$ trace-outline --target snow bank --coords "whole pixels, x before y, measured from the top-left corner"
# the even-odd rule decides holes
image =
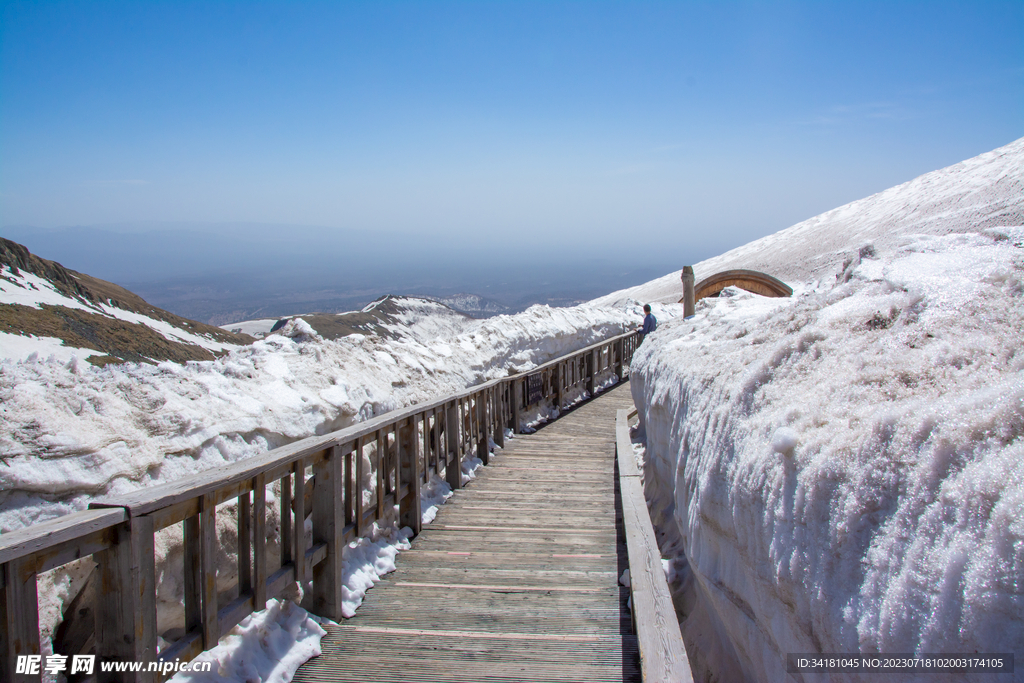
[[[173,683],[237,683],[241,682],[284,683],[291,681],[297,668],[308,659],[321,654],[320,640],[326,633],[316,618],[289,600],[269,600],[267,609],[247,617],[224,636],[216,647],[197,656],[190,665],[194,667],[207,662],[212,664],[210,672],[179,672],[169,680]]]
[[[632,363],[633,396],[646,428],[645,487],[666,556],[671,557],[683,628],[696,680],[785,680],[785,654],[800,652],[1023,652],[1024,643],[1024,358],[1019,340],[1024,324],[1024,140],[1007,147],[808,221],[760,242],[764,264],[728,263],[775,273],[785,271],[785,259],[799,254],[803,276],[792,299],[766,299],[732,288],[698,303],[694,318],[666,320],[639,348]],[[842,674],[835,681],[876,680],[872,675]],[[865,245],[862,237],[885,233],[882,239]],[[841,233],[821,241],[828,229]]]

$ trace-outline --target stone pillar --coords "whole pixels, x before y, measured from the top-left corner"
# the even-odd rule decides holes
[[[694,315],[695,311],[695,279],[692,266],[684,266],[682,272],[681,276],[683,287],[684,316],[687,317]]]

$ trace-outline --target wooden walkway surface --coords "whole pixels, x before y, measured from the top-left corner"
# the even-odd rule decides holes
[[[300,667],[294,681],[371,682],[400,681],[640,681],[639,656],[626,603],[629,593],[617,580],[628,566],[615,467],[615,410],[633,405],[627,381],[529,435],[517,435],[462,489],[441,508],[437,517],[397,559],[397,569],[369,591],[356,616],[330,631],[322,642],[323,654]]]

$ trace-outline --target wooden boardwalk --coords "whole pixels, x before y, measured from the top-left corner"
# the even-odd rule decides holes
[[[455,494],[397,561],[398,569],[370,590],[355,617],[331,629],[322,642],[323,654],[301,666],[294,681],[404,681],[640,681],[639,654],[626,603],[629,593],[617,580],[628,566],[615,466],[615,410],[632,406],[628,381],[580,406],[531,435],[516,435],[479,473],[477,478]]]

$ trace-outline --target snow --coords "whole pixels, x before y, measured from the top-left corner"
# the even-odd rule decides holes
[[[94,313],[98,312],[96,307],[79,299],[66,296],[58,290],[47,280],[27,271],[20,270],[16,276],[10,266],[0,267],[0,303],[28,306],[33,308],[40,309],[45,305],[60,306],[88,311]]]
[[[204,662],[212,663],[211,671],[179,672],[169,679],[172,683],[234,683],[238,681],[260,681],[264,683],[288,683],[301,663],[321,653],[320,640],[326,633],[318,619],[291,601],[274,599],[269,601],[266,609],[248,616],[223,637],[216,647],[202,653],[193,660],[193,667]]]
[[[632,391],[646,433],[645,489],[672,578],[695,680],[784,680],[787,652],[931,653],[1024,652],[1024,359],[1019,338],[1024,325],[1024,140],[820,216],[708,262],[703,274],[736,266],[783,274],[796,291],[792,298],[764,298],[730,287],[719,298],[700,300],[694,317],[667,319],[637,350],[631,369]],[[666,278],[609,298],[623,301],[670,296]],[[835,681],[875,680],[856,673],[837,675]],[[919,680],[945,680],[931,673]]]
[[[65,346],[63,340],[51,337],[39,337],[31,335],[18,335],[4,332],[0,332],[0,353],[5,358],[33,362],[40,358],[47,359],[52,356],[56,362],[68,363],[73,357],[84,360],[92,356],[103,356],[107,354],[95,350]]]
[[[216,352],[237,348],[238,345],[220,342],[208,337],[183,330],[164,321],[106,304],[96,304],[77,298],[67,296],[58,290],[47,280],[27,271],[20,270],[16,276],[9,266],[2,266],[0,270],[0,304],[20,305],[40,309],[44,306],[62,306],[146,326],[170,340],[194,345]],[[53,338],[24,337],[19,340],[10,339],[18,335],[5,334],[0,340],[0,359],[22,360],[35,351],[41,356],[57,353],[57,359],[65,362],[78,350],[68,347],[63,351],[55,351]],[[104,355],[94,351],[84,350],[77,354],[82,360],[91,355]],[[32,349],[25,354],[26,347]]]

